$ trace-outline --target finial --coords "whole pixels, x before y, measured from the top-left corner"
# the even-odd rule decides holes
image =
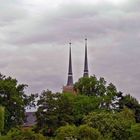
[[[87,38],[85,38],[85,42],[87,46]]]

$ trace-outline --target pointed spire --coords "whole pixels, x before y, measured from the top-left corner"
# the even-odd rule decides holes
[[[88,71],[88,64],[87,51],[87,37],[85,40],[85,54],[84,67],[84,72],[83,77],[88,77],[89,76]]]
[[[72,68],[72,64],[71,51],[71,43],[69,43],[70,47],[69,48],[69,64],[68,73],[68,77],[67,86],[72,86],[73,84],[73,79]]]

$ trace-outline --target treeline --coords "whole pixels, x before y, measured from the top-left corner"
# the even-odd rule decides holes
[[[0,140],[26,140],[90,140],[140,140],[140,104],[136,99],[129,95],[123,95],[123,93],[118,91],[112,83],[108,84],[107,83],[104,78],[98,79],[94,76],[80,78],[74,85],[75,93],[53,93],[48,90],[44,90],[41,94],[37,95],[36,94],[26,95],[24,92],[24,90],[28,85],[18,84],[17,80],[10,77],[6,77],[0,74],[0,126],[0,131],[3,136],[0,137]],[[38,97],[37,105],[36,118],[36,125],[29,129],[23,129],[22,124],[26,118],[25,113],[25,107],[31,107],[35,106],[35,101]]]

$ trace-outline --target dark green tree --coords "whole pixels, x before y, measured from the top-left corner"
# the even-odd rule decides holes
[[[72,97],[67,95],[68,94],[63,94],[57,93],[55,94],[48,90],[49,91],[43,91],[37,104],[38,105],[38,109],[36,113],[37,119],[37,126],[36,130],[45,129],[45,131],[43,131],[45,135],[49,135],[53,134],[54,130],[55,130],[59,127],[65,125],[69,123],[70,124],[74,122],[74,118],[72,113],[73,109],[73,102]]]
[[[86,115],[92,111],[98,110],[98,109],[100,105],[100,98],[96,98],[95,96],[91,97],[84,95],[78,95],[67,93],[62,94],[58,93],[55,94],[50,91],[43,91],[38,102],[38,109],[36,114],[37,118],[37,126],[36,130],[44,129],[46,131],[43,131],[44,134],[51,130],[54,132],[58,127],[63,126],[69,124],[74,124],[78,126],[78,125],[82,124],[82,120],[85,114]]]
[[[83,77],[79,79],[79,81],[75,83],[74,87],[75,91],[79,94],[90,96],[93,96],[100,97],[100,99],[102,99],[100,103],[100,108],[105,109],[115,109],[117,108],[116,103],[119,101],[120,97],[119,98],[120,92],[118,92],[115,86],[111,83],[108,85],[107,86],[107,82],[103,79],[105,78],[101,78],[98,80],[95,75],[93,76],[87,77]]]
[[[73,106],[74,121],[75,125],[79,125],[83,123],[82,122],[84,116],[89,114],[91,111],[95,111],[99,110],[100,106],[100,104],[101,98],[99,97],[94,96],[90,96],[90,97],[85,95],[81,95],[77,94],[79,95],[74,96],[74,108]]]
[[[6,132],[13,127],[14,127],[23,123],[25,115],[25,108],[28,104],[29,106],[29,100],[28,102],[29,97],[24,93],[24,89],[28,86],[23,84],[18,84],[18,82],[17,80],[10,77],[2,76],[4,75],[0,74],[0,105],[4,107],[5,109],[5,119],[4,132]]]
[[[51,91],[47,90],[48,91],[43,91],[40,96],[40,98],[37,103],[38,109],[36,113],[37,123],[36,127],[36,131],[38,131],[42,129],[46,129],[42,132],[44,132],[44,135],[49,135],[47,134],[51,135],[53,132],[55,127],[56,129],[57,125],[57,103],[58,97],[61,95],[57,94],[53,94]]]
[[[124,95],[126,96],[122,96],[121,99],[120,98],[118,105],[119,103],[119,109],[121,110],[126,107],[134,111],[135,115],[136,122],[139,123],[140,123],[140,105],[136,98],[135,98],[130,95]]]

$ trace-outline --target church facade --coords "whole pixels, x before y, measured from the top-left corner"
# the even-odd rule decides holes
[[[69,62],[68,73],[68,77],[66,86],[63,86],[63,92],[66,93],[64,92],[73,93],[75,92],[74,89],[73,76],[72,67],[72,63],[71,48],[71,43],[69,43]],[[88,63],[87,48],[87,39],[85,39],[85,53],[84,64],[84,68],[83,77],[88,77],[89,76]]]

